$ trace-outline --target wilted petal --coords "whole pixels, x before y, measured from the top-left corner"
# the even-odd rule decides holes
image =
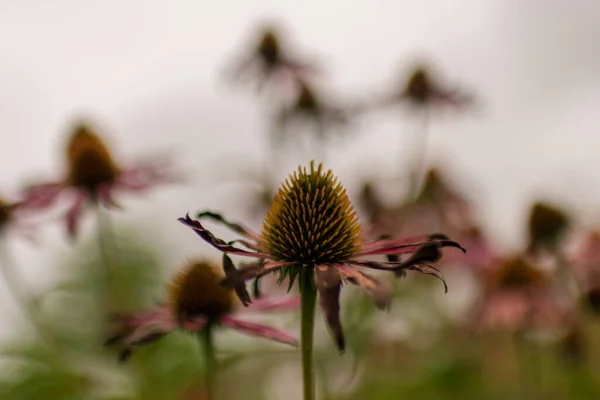
[[[314,282],[319,295],[319,303],[328,326],[334,338],[341,354],[345,351],[345,341],[339,313],[340,309],[339,299],[341,287],[341,277],[339,272],[333,267],[323,265],[314,267]]]
[[[260,236],[256,233],[244,227],[240,224],[231,222],[223,218],[221,214],[209,211],[204,211],[197,214],[197,219],[206,218],[210,218],[214,220],[218,221],[222,223],[231,229],[235,232],[255,240],[260,240]]]
[[[65,188],[67,186],[63,183],[45,183],[43,184],[33,185],[26,188],[23,193],[23,200],[21,203],[21,207],[25,209],[42,209],[51,206]]]
[[[73,238],[75,237],[77,233],[78,223],[84,207],[89,197],[86,192],[82,191],[77,191],[75,199],[73,203],[69,209],[66,216],[67,225],[67,229],[70,237]]]
[[[246,287],[244,276],[241,272],[237,270],[231,259],[226,255],[228,254],[223,254],[223,268],[225,273],[226,279],[228,286],[232,287],[240,301],[246,306],[252,302],[252,301]]]
[[[264,298],[253,301],[245,310],[252,312],[279,311],[298,310],[300,306],[300,296],[287,296],[282,298]]]
[[[392,291],[392,287],[387,282],[381,281],[372,276],[362,272],[343,264],[336,264],[335,267],[342,277],[351,283],[359,286],[369,294],[377,306],[382,309],[386,309],[389,308],[390,300]]]
[[[223,325],[227,326],[247,335],[263,337],[272,340],[294,346],[298,346],[298,341],[292,336],[286,333],[273,328],[268,327],[261,324],[253,323],[239,320],[228,316],[224,316],[220,320]]]
[[[223,240],[214,236],[213,234],[202,226],[199,221],[191,219],[186,213],[185,218],[179,218],[178,221],[194,230],[195,233],[208,243],[222,252],[237,255],[259,258],[268,259],[270,255],[257,252],[249,252],[232,246]]]

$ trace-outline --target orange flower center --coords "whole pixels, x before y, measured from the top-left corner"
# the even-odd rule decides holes
[[[107,148],[98,135],[85,125],[80,125],[75,130],[68,145],[67,153],[69,170],[68,180],[71,185],[84,188],[93,193],[102,184],[109,184],[114,182],[119,173],[119,169],[113,160]]]
[[[180,319],[191,318],[198,316],[203,316],[211,319],[215,319],[231,311],[233,304],[233,299],[232,292],[227,288],[219,283],[221,278],[210,264],[205,262],[195,262],[187,266],[175,276],[170,287],[170,305],[175,315]]]

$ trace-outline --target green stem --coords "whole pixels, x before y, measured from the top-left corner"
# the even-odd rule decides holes
[[[303,381],[303,400],[315,400],[315,369],[313,353],[314,327],[315,314],[317,293],[314,284],[312,273],[312,268],[303,268],[302,273],[306,275],[301,288],[301,344],[302,361]]]
[[[97,236],[100,258],[100,262],[103,266],[101,272],[100,303],[104,305],[104,309],[108,311],[111,310],[110,297],[110,288],[111,286],[110,281],[112,274],[112,268],[111,251],[116,251],[115,242],[113,236],[109,217],[107,213],[99,203],[96,205],[97,209]]]
[[[200,340],[205,356],[205,381],[207,398],[211,400],[215,398],[215,380],[217,364],[213,339],[213,327],[210,322],[200,333]]]
[[[415,157],[414,175],[411,180],[410,201],[415,201],[422,190],[422,187],[426,173],[427,163],[427,148],[429,132],[429,110],[425,109],[419,111],[421,119],[417,121],[417,125],[415,141],[415,146],[413,150]]]

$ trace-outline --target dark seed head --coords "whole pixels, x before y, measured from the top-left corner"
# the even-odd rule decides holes
[[[324,172],[321,164],[315,169],[314,162],[311,162],[310,169],[300,168],[283,185],[277,193],[266,217],[262,231],[263,245],[274,259],[280,261],[289,261],[305,265],[312,265],[322,263],[341,263],[350,259],[360,246],[361,239],[360,226],[355,212],[343,187],[338,183],[331,170]]]
[[[529,219],[529,247],[533,250],[543,248],[552,249],[556,247],[569,225],[569,218],[565,212],[551,205],[543,203],[535,203],[531,209]]]
[[[93,193],[97,188],[101,184],[114,182],[119,172],[117,166],[113,160],[106,146],[97,134],[87,125],[81,124],[75,127],[68,145],[67,152],[69,171],[68,179],[70,184],[74,186],[82,187]]]
[[[413,71],[405,85],[404,94],[412,101],[417,104],[423,105],[427,104],[431,97],[432,87],[431,78],[429,72],[423,67],[418,67]]]
[[[257,52],[260,57],[264,62],[265,64],[273,66],[279,62],[281,56],[279,39],[275,31],[271,28],[266,28],[263,32],[262,36],[259,42]]]
[[[188,265],[180,272],[176,275],[171,284],[170,291],[170,304],[174,313],[180,319],[185,319],[202,316],[212,319],[216,319],[230,311],[233,305],[231,291],[227,288],[219,283],[222,278],[217,274],[215,269],[208,262],[196,262]]]
[[[543,282],[545,278],[543,272],[526,260],[521,257],[516,257],[505,261],[504,261],[498,270],[496,276],[496,283],[497,287],[504,289],[525,288],[535,286]]]

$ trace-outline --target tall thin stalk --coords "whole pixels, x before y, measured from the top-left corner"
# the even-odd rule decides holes
[[[0,268],[5,285],[9,291],[15,302],[24,316],[35,330],[37,335],[42,338],[46,337],[42,324],[39,320],[32,303],[23,286],[21,281],[16,272],[5,241],[2,233],[0,233]]]
[[[418,110],[418,119],[416,120],[416,124],[414,137],[413,158],[414,165],[413,174],[411,181],[410,195],[409,199],[412,201],[416,200],[417,196],[420,194],[426,173],[427,163],[427,151],[430,126],[430,118],[428,109],[425,108]]]
[[[96,204],[97,214],[97,234],[98,246],[100,257],[100,261],[102,265],[101,275],[100,304],[104,304],[106,310],[110,310],[111,304],[109,304],[110,298],[109,294],[110,288],[110,281],[112,274],[112,269],[114,266],[114,261],[110,254],[116,250],[115,243],[108,213],[100,204]]]
[[[210,323],[199,333],[201,345],[205,358],[205,381],[207,398],[210,400],[215,400],[216,379],[215,381],[217,364],[213,339],[213,325]]]
[[[317,292],[313,281],[312,268],[304,268],[301,273],[305,274],[305,278],[301,287],[301,348],[302,360],[303,382],[303,400],[314,400],[316,388],[315,383],[315,370],[313,350],[314,336],[314,326]]]

